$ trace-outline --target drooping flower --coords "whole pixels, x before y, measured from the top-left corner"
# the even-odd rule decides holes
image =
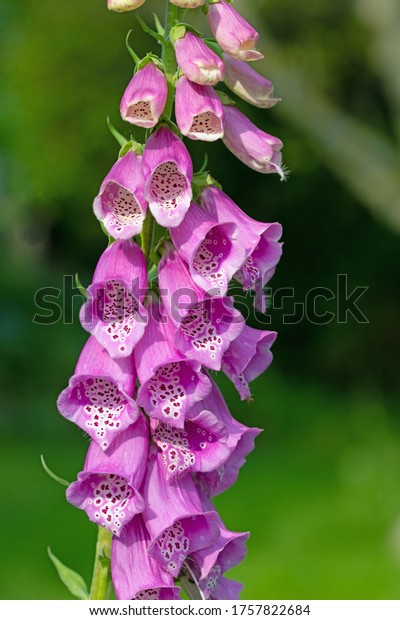
[[[217,521],[217,513],[213,511],[205,511],[202,506],[199,494],[190,476],[186,476],[178,481],[167,482],[163,470],[162,458],[156,446],[151,447],[146,476],[143,486],[143,496],[145,500],[145,507],[143,514],[146,527],[150,535],[151,541],[148,550],[149,554],[157,561],[161,568],[174,577],[178,575],[187,556],[195,551],[208,547],[218,538],[219,532]]]
[[[232,105],[224,105],[224,112],[225,115],[224,136],[223,140],[226,147],[241,161],[254,170],[263,174],[274,173],[278,173],[283,180],[285,176],[282,166],[282,155],[281,151],[283,144],[281,140],[264,132],[253,124],[245,115]]]
[[[146,144],[143,156],[143,169],[145,181],[145,196],[148,201],[152,214],[160,225],[166,227],[174,227],[180,224],[190,206],[192,195],[192,190],[191,186],[193,175],[192,161],[185,145],[172,130],[165,126],[161,126],[151,135]]]
[[[145,65],[145,66],[135,73],[128,85],[121,100],[120,109],[121,117],[126,121],[134,125],[146,128],[151,128],[155,126],[159,120],[164,110],[168,94],[168,88],[166,79],[164,74],[152,61]]]
[[[255,61],[263,58],[263,55],[255,49],[259,38],[259,34],[229,3],[224,0],[217,2],[210,3],[208,13],[208,19],[211,30],[215,38],[223,50],[239,60],[248,61]]]
[[[173,577],[160,568],[159,564],[150,556],[147,550],[150,542],[150,538],[145,526],[141,515],[136,515],[122,531],[120,537],[113,537],[111,561],[112,577],[115,592],[118,600],[179,600],[180,587],[175,587]]]
[[[136,374],[132,356],[125,358],[113,359],[92,335],[86,343],[79,358],[74,374],[70,380],[69,385],[60,395],[57,402],[58,409],[61,414],[81,428],[97,443],[102,450],[108,449],[113,443],[121,432],[138,419],[139,409],[133,398],[136,381]]]
[[[143,512],[144,508],[144,500],[139,491],[145,475],[149,444],[148,425],[144,415],[140,414],[138,420],[121,433],[110,448],[105,452],[101,450],[95,442],[90,443],[84,468],[78,475],[78,479],[68,487],[66,493],[67,499],[70,503],[86,512],[90,520],[112,532],[115,536],[119,536],[122,530],[136,514]]]
[[[107,8],[112,11],[119,12],[124,12],[134,10],[138,8],[144,4],[146,0],[107,0]]]
[[[147,271],[146,262],[143,252],[133,241],[116,241],[107,248],[100,258],[94,274],[92,283],[87,290],[89,298],[81,308],[80,315],[82,326],[96,338],[112,357],[125,357],[131,355],[134,347],[143,335],[147,319],[147,313],[142,303],[147,291]]]
[[[183,75],[178,81],[176,88],[175,103],[175,113],[178,126],[183,135],[195,140],[199,140],[211,142],[219,139],[223,137],[223,107],[220,99],[211,86],[203,86],[190,81]]]
[[[206,0],[170,0],[171,3],[181,8],[188,8],[193,9],[204,5],[205,1]]]
[[[170,249],[161,261],[158,268],[160,291],[167,314],[176,325],[175,346],[188,359],[195,360],[199,363],[214,370],[220,370],[223,355],[228,348],[231,341],[238,337],[244,325],[244,320],[239,311],[233,307],[233,298],[212,296],[198,287],[192,280],[189,270],[176,251]]]
[[[202,493],[209,497],[220,494],[231,486],[237,481],[241,467],[245,464],[246,458],[254,449],[255,439],[263,430],[256,428],[250,428],[242,424],[233,418],[226,404],[220,391],[214,382],[212,382],[212,391],[207,398],[207,408],[215,414],[219,420],[223,423],[229,434],[227,445],[231,452],[226,462],[216,469],[210,472],[192,474]]]
[[[158,302],[152,302],[149,307],[149,320],[143,337],[136,346],[134,353],[140,386],[137,399],[138,404],[143,407],[149,416],[179,428],[183,428],[186,415],[193,405],[204,398],[212,390],[209,378],[202,372],[200,363],[186,358],[174,347],[174,326],[158,306]]]
[[[236,60],[226,53],[222,55],[226,71],[225,78],[225,83],[231,91],[249,103],[257,107],[266,109],[272,107],[282,100],[274,96],[274,91],[273,84],[267,79],[254,70],[250,65],[243,61]]]
[[[282,233],[282,226],[278,223],[265,223],[257,221],[247,215],[221,190],[215,187],[207,186],[202,189],[200,199],[202,206],[216,219],[220,222],[235,222],[238,228],[238,236],[237,243],[243,246],[245,250],[245,260],[241,268],[236,272],[235,277],[243,286],[245,291],[252,290],[256,291],[255,305],[261,312],[265,312],[265,297],[263,293],[264,288],[273,275],[282,254],[282,244],[280,240]]]
[[[132,151],[128,151],[125,155],[116,162],[101,184],[100,191],[94,200],[93,207],[95,215],[103,224],[109,234],[116,239],[128,239],[141,233],[147,209],[147,204],[144,199],[143,190],[144,179],[142,171],[141,157]]]
[[[189,266],[191,277],[196,284],[206,291],[211,291],[215,294],[225,295],[230,281],[234,275],[242,266],[246,257],[244,245],[237,240],[241,234],[234,220],[221,223],[208,211],[193,203],[180,226],[171,230],[171,238],[179,254]]]
[[[272,331],[256,330],[246,325],[237,339],[233,341],[224,356],[222,362],[222,370],[234,384],[240,395],[242,400],[250,400],[251,396],[249,387],[249,383],[265,372],[272,362],[273,356],[270,349],[277,337],[277,333]]]
[[[187,30],[183,37],[176,40],[174,44],[177,62],[184,76],[191,81],[199,84],[212,86],[223,80],[225,75],[225,68],[222,60],[200,38]]]

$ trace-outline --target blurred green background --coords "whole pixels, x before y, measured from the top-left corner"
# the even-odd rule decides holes
[[[259,28],[265,60],[257,66],[272,80],[283,103],[268,112],[239,105],[263,129],[284,139],[286,164],[292,172],[287,184],[246,169],[220,144],[207,147],[211,170],[241,207],[259,219],[284,223],[285,256],[272,283],[273,290],[293,286],[298,303],[314,286],[335,289],[337,274],[348,274],[349,287],[368,286],[359,306],[370,322],[361,325],[350,317],[346,323],[313,324],[306,318],[287,324],[282,316],[293,308],[271,309],[271,328],[279,330],[273,368],[254,384],[254,404],[241,403],[227,381],[221,381],[232,412],[246,423],[266,429],[235,486],[216,502],[229,528],[252,531],[248,558],[231,576],[245,581],[244,598],[400,598],[400,443],[398,405],[399,297],[400,165],[400,8],[397,0],[237,0],[235,6]],[[119,129],[130,133],[119,119],[119,100],[133,70],[123,42],[128,29],[135,28],[131,40],[140,54],[153,47],[153,41],[141,33],[132,14],[108,14],[103,0],[50,1],[2,0],[1,5],[0,198],[2,299],[0,320],[2,357],[1,433],[2,509],[2,561],[0,565],[0,597],[10,599],[59,599],[68,597],[46,554],[47,544],[66,563],[90,579],[96,532],[84,514],[65,503],[63,489],[46,476],[40,465],[41,452],[56,473],[72,481],[83,463],[87,443],[79,430],[58,415],[54,401],[67,382],[86,337],[77,318],[81,301],[76,296],[71,314],[71,290],[60,296],[67,324],[40,325],[33,323],[35,290],[50,286],[63,289],[63,275],[78,272],[86,285],[106,241],[90,207],[100,183],[119,151],[104,122],[108,114]],[[140,13],[149,18],[153,9],[163,11],[163,1],[149,0]],[[191,144],[195,167],[200,168],[206,146]],[[318,312],[335,311],[335,301],[318,304]],[[201,12],[195,21],[205,29]]]

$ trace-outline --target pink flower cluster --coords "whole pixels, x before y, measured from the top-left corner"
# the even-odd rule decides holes
[[[184,572],[196,583],[204,598],[238,599],[242,585],[224,577],[224,573],[244,559],[248,534],[228,531],[218,515],[210,499],[234,484],[260,430],[235,421],[209,371],[223,371],[236,387],[242,400],[250,400],[249,383],[265,371],[273,359],[270,350],[277,333],[249,328],[227,290],[233,277],[246,291],[255,290],[257,308],[264,310],[263,288],[273,274],[281,255],[281,225],[259,222],[249,217],[217,186],[205,184],[193,200],[193,164],[184,142],[162,117],[169,92],[163,69],[151,60],[136,72],[123,95],[120,114],[127,122],[153,130],[142,151],[127,150],[106,176],[94,201],[94,212],[113,240],[99,259],[80,317],[82,325],[90,334],[70,382],[57,401],[60,413],[83,429],[91,438],[84,468],[67,490],[67,500],[86,512],[90,520],[113,533],[111,566],[115,591],[119,599],[149,599],[170,600],[179,598],[178,576]],[[223,79],[235,93],[263,108],[274,104],[272,85],[244,63],[262,57],[255,47],[259,34],[224,0],[209,4],[208,17],[213,35],[224,52],[222,60],[200,37],[187,30],[173,42],[181,75],[176,83],[175,112],[178,128],[185,137],[209,141],[222,138],[229,149],[248,165],[261,172],[281,172],[281,141],[255,128],[247,118],[232,105],[223,106],[212,86]],[[158,282],[149,284],[147,258],[132,238],[140,234],[146,217],[153,217],[159,226],[167,229],[157,270]],[[108,0],[110,8],[136,8],[144,2]],[[172,4],[193,8],[205,1],[174,0]]]

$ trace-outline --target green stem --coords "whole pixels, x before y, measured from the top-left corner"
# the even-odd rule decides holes
[[[96,548],[93,575],[89,600],[110,600],[112,584],[110,562],[111,552],[112,534],[106,529],[99,526]]]
[[[141,236],[141,247],[146,259],[148,267],[150,267],[150,257],[153,244],[154,233],[155,225],[155,221],[154,217],[148,208],[145,220],[143,224]]]
[[[172,114],[175,91],[175,76],[177,68],[175,53],[173,45],[169,39],[163,49],[163,60],[166,72],[166,76],[168,87],[168,96],[164,112],[165,115],[170,119]],[[179,8],[170,3],[169,0],[166,0],[165,34],[167,38],[171,29],[178,21],[179,12]]]

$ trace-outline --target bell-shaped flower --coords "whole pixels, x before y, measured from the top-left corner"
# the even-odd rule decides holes
[[[243,246],[245,250],[245,260],[240,269],[236,272],[235,277],[243,286],[245,291],[252,290],[256,292],[256,306],[261,312],[265,312],[265,297],[263,293],[263,289],[271,278],[282,255],[282,245],[279,241],[282,235],[282,226],[278,223],[265,223],[257,221],[247,215],[221,190],[215,187],[208,186],[203,189],[200,197],[201,205],[216,219],[220,222],[235,222],[238,228],[238,236],[237,243]]]
[[[190,81],[183,75],[178,81],[176,88],[175,103],[175,113],[178,126],[183,135],[191,139],[212,142],[217,140],[223,137],[223,108],[222,103],[219,97],[211,86],[203,86]]]
[[[110,236],[116,239],[128,239],[141,233],[147,209],[147,204],[144,199],[143,191],[144,181],[142,170],[142,158],[133,151],[129,151],[116,162],[101,185],[99,194],[94,200],[93,207],[95,215],[103,224]]]
[[[238,337],[244,325],[243,316],[233,307],[233,299],[229,297],[219,297],[208,294],[194,283],[187,267],[175,250],[169,249],[159,264],[159,285],[165,308],[167,313],[176,326],[175,339],[175,346],[186,358],[194,360],[207,367],[214,370],[220,370],[223,355],[233,340]]]
[[[259,35],[257,31],[225,0],[221,0],[209,4],[208,17],[210,28],[215,38],[223,50],[239,60],[248,61],[255,61],[263,58],[263,55],[255,49],[258,43]]]
[[[192,194],[193,165],[188,150],[182,141],[172,130],[165,126],[161,126],[151,135],[146,144],[143,156],[143,169],[145,180],[145,196],[149,204],[150,209],[158,224],[164,227],[174,227],[180,224],[190,206]]]
[[[142,6],[145,2],[145,0],[107,0],[107,8],[112,11],[119,12],[125,12],[129,11],[134,10]]]
[[[205,4],[205,0],[169,0],[172,4],[181,8],[188,9],[193,9],[204,5]]]
[[[283,144],[279,139],[266,133],[254,125],[245,115],[232,105],[224,105],[224,111],[225,115],[224,134],[223,140],[226,147],[241,161],[252,169],[263,174],[278,173],[284,180],[285,174],[282,165],[282,155],[281,151]]]
[[[246,463],[246,457],[254,450],[255,439],[262,431],[257,428],[250,428],[242,424],[233,418],[216,384],[213,381],[213,386],[211,394],[207,398],[206,403],[202,403],[213,412],[224,425],[229,434],[227,445],[231,452],[227,461],[215,470],[205,473],[195,473],[193,475],[202,493],[210,497],[221,493],[233,485],[237,481],[241,467]]]
[[[202,372],[200,363],[185,358],[174,346],[174,326],[158,306],[158,302],[151,302],[148,309],[149,319],[144,335],[137,345],[134,352],[140,384],[137,400],[138,404],[143,407],[148,415],[178,428],[184,428],[186,414],[195,403],[202,400],[211,390],[210,379]]]
[[[133,348],[143,335],[147,319],[147,313],[142,303],[147,291],[147,271],[146,262],[143,252],[134,242],[130,241],[116,241],[107,248],[100,258],[95,271],[92,283],[87,290],[89,298],[81,308],[80,318],[83,328],[93,335],[112,357],[126,357],[132,354]]]
[[[254,70],[250,65],[243,61],[239,61],[226,54],[222,55],[226,70],[225,79],[225,83],[231,91],[249,103],[257,107],[265,109],[272,107],[282,100],[278,98],[274,97],[274,91],[273,84],[267,79]]]
[[[147,551],[156,560],[162,569],[176,578],[187,556],[195,551],[208,547],[218,538],[219,532],[216,511],[204,511],[197,488],[189,475],[177,481],[167,482],[163,470],[162,458],[156,446],[151,447],[146,477],[142,489],[145,505],[143,516],[151,541]]]
[[[180,587],[175,587],[173,577],[161,569],[159,565],[149,554],[147,550],[150,542],[150,538],[141,515],[136,515],[124,528],[118,538],[114,537],[112,543],[111,566],[113,585],[118,600],[179,600]]]
[[[146,128],[152,128],[157,124],[164,110],[168,94],[168,88],[166,79],[164,74],[152,61],[145,65],[145,66],[135,73],[127,87],[122,98],[120,106],[121,117],[126,121],[134,125]]]
[[[224,80],[225,74],[224,64],[217,54],[212,51],[202,39],[187,30],[183,37],[177,39],[174,43],[176,58],[179,67],[186,78],[198,84],[212,86]]]
[[[210,291],[214,294],[225,295],[230,281],[234,275],[242,266],[246,257],[243,244],[237,241],[240,236],[239,228],[234,221],[221,223],[208,211],[192,202],[191,207],[179,227],[170,230],[172,240],[179,254],[189,266],[190,273],[194,282],[205,291]]]
[[[265,372],[272,362],[273,356],[270,349],[277,337],[277,333],[272,331],[266,331],[254,329],[246,325],[237,339],[233,341],[224,356],[222,362],[222,370],[226,375],[234,384],[240,395],[242,400],[250,400],[251,398],[249,383]]]
[[[110,448],[105,453],[93,441],[89,447],[84,468],[78,475],[77,481],[70,484],[66,492],[67,499],[70,503],[86,512],[90,520],[98,525],[106,528],[116,536],[120,535],[121,531],[134,516],[144,510],[144,500],[139,491],[145,475],[149,444],[148,425],[144,415],[140,414],[138,420],[121,433]]]
[[[59,412],[86,432],[99,446],[103,450],[107,450],[117,438],[120,433],[138,419],[139,409],[132,397],[135,389],[136,379],[133,357],[121,358],[117,360],[110,357],[106,351],[92,335],[85,345],[79,358],[74,374],[70,380],[69,385],[60,395],[57,402]]]

